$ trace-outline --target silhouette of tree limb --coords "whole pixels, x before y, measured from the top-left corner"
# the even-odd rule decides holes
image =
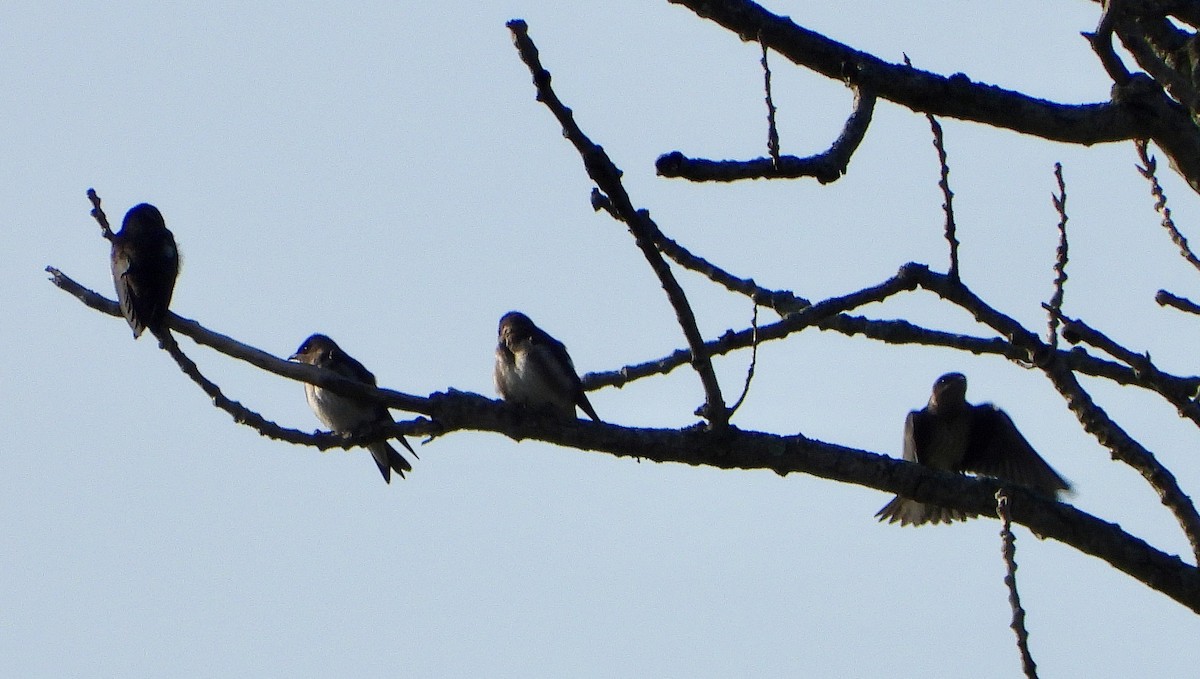
[[[692,310],[684,292],[661,255],[656,244],[662,234],[645,209],[635,208],[621,181],[622,174],[603,149],[586,136],[575,121],[573,112],[563,104],[551,87],[551,74],[541,65],[537,47],[529,37],[526,22],[514,20],[507,23],[519,54],[530,70],[537,93],[537,100],[547,106],[563,128],[563,133],[580,154],[586,170],[613,209],[612,213],[628,226],[638,246],[658,278],[673,308],[691,351],[693,367],[700,377],[707,401],[700,412],[717,429],[724,427],[728,420],[728,413],[711,360],[707,354]]]
[[[835,181],[846,173],[852,156],[863,140],[872,119],[876,97],[872,89],[851,82],[855,95],[853,112],[847,119],[841,134],[825,152],[802,158],[791,155],[781,155],[743,161],[727,160],[718,161],[689,157],[678,151],[667,153],[656,159],[656,170],[661,177],[680,178],[698,182],[711,181],[727,182],[748,179],[788,179],[812,177],[825,184]]]
[[[1028,631],[1025,624],[1026,612],[1021,604],[1016,582],[1015,536],[1011,529],[1011,519],[1008,509],[1008,498],[1003,489],[996,493],[996,510],[1001,522],[1002,555],[1006,568],[1005,584],[1009,591],[1009,601],[1012,612],[1011,627],[1016,635],[1018,648],[1022,661],[1022,667],[1027,679],[1037,679],[1036,664],[1033,659],[1028,644]]]
[[[370,433],[375,437],[421,434],[441,435],[462,430],[494,432],[516,440],[537,440],[579,450],[603,452],[618,456],[729,469],[769,469],[779,474],[802,473],[842,482],[852,483],[981,514],[992,514],[999,482],[933,470],[887,456],[804,437],[743,430],[730,426],[717,431],[698,426],[681,429],[639,428],[579,420],[568,422],[536,415],[480,395],[453,389],[421,397],[343,379],[330,371],[278,358],[171,313],[167,319],[167,327],[223,354],[285,378],[316,384],[342,394],[372,400],[391,408],[424,414],[430,418]],[[1074,508],[1015,487],[1005,489],[1010,497],[1013,521],[1102,560],[1200,614],[1200,571],[1173,555],[1165,554],[1114,525]],[[116,303],[79,285],[51,267],[52,282],[88,306],[109,315],[121,317]],[[329,447],[354,447],[374,438],[337,438]]]
[[[1172,164],[1194,190],[1200,191],[1200,133],[1187,108],[1169,96],[1150,76],[1134,73],[1126,81],[1115,84],[1111,102],[1076,105],[1052,102],[996,86],[975,82],[960,72],[948,77],[891,63],[807,29],[748,0],[668,0],[692,10],[699,17],[713,21],[747,41],[759,41],[798,65],[839,81],[851,75],[855,83],[870,88],[878,96],[921,113],[976,122],[1054,141],[1085,145],[1149,137],[1170,157]],[[1149,38],[1137,31],[1149,26],[1148,14],[1113,17],[1113,30],[1137,58],[1139,44],[1160,61],[1165,46],[1149,43]],[[1164,31],[1169,22],[1162,18],[1157,25]]]

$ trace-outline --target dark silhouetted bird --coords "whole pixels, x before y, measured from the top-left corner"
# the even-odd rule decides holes
[[[166,227],[161,213],[153,205],[142,203],[131,208],[126,214],[120,231],[112,235],[111,269],[120,308],[131,328],[135,339],[147,328],[154,330],[162,325],[168,310],[179,268],[179,257],[173,235]]]
[[[373,425],[391,425],[393,421],[386,407],[367,401],[362,401],[340,395],[316,385],[305,383],[305,390],[309,406],[324,425],[338,433],[351,434]],[[333,340],[323,334],[312,334],[289,359],[328,369],[346,378],[375,386],[376,377],[358,361],[344,352]],[[394,470],[403,478],[404,472],[412,470],[411,464],[385,441],[378,441],[367,446],[386,482],[390,483],[391,477],[390,471]],[[416,453],[402,436],[398,440],[410,453]]]
[[[512,311],[501,317],[499,325],[499,339],[495,354],[494,382],[498,393],[505,401],[551,411],[564,418],[575,419],[575,408],[577,404],[592,420],[601,421],[588,400],[570,357],[564,345],[539,328],[523,313]]]
[[[904,459],[936,469],[957,472],[972,472],[1019,484],[1051,497],[1070,489],[1069,483],[1050,467],[1021,434],[1007,414],[991,404],[971,405],[965,399],[967,383],[965,376],[959,373],[949,373],[937,378],[927,407],[907,415],[904,437]],[[876,514],[879,519],[901,524],[950,523],[977,515],[962,510],[923,503],[897,496]]]

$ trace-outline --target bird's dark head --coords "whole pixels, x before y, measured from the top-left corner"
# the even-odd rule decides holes
[[[165,222],[159,210],[153,205],[146,203],[142,203],[135,206],[128,211],[123,219],[121,235],[135,238],[141,235],[150,234],[166,230]]]
[[[510,311],[501,318],[499,324],[499,337],[500,343],[510,347],[515,343],[532,336],[536,327],[528,317],[521,312]]]
[[[323,365],[330,360],[338,349],[338,345],[330,338],[322,334],[314,334],[307,338],[293,355],[289,357],[289,360],[315,365]]]
[[[958,408],[964,406],[967,384],[967,379],[963,374],[955,372],[945,374],[938,378],[933,385],[929,406],[933,410]]]

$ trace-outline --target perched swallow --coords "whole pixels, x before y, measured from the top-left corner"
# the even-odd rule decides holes
[[[1070,490],[1070,484],[1049,466],[1021,434],[1007,414],[992,404],[972,405],[965,400],[967,381],[961,373],[949,373],[937,378],[927,407],[909,413],[906,419],[904,438],[904,459],[936,469],[957,472],[973,472],[1022,485],[1053,498],[1061,491]],[[950,522],[971,518],[974,514],[957,509],[922,503],[897,496],[876,514],[876,518],[900,525]]]
[[[572,361],[564,345],[539,328],[523,313],[512,311],[501,317],[499,325],[499,340],[495,353],[494,381],[497,392],[505,401],[553,411],[561,417],[575,419],[575,408],[577,404],[592,420],[600,421],[587,398]]]
[[[321,422],[335,432],[349,434],[372,425],[391,425],[393,421],[386,407],[345,397],[312,384],[304,383],[308,404]],[[375,386],[376,377],[358,361],[344,352],[333,340],[323,334],[312,334],[289,359],[331,370],[346,378]],[[403,478],[404,472],[412,470],[411,464],[385,441],[378,441],[367,446],[386,482],[390,483],[392,469]],[[398,441],[415,457],[415,452],[403,437],[397,437]]]
[[[179,268],[179,257],[173,235],[166,227],[161,213],[153,205],[142,203],[131,208],[126,214],[120,231],[112,235],[111,269],[120,307],[136,338],[147,328],[154,330],[161,326],[167,313]]]

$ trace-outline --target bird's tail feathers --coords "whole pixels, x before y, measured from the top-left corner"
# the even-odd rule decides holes
[[[391,483],[391,471],[394,470],[403,479],[406,471],[412,471],[411,464],[403,457],[387,442],[372,443],[368,448],[386,483]]]
[[[874,515],[881,521],[885,521],[889,523],[898,523],[902,526],[945,523],[949,524],[958,521],[964,521],[978,515],[963,510],[924,503],[897,496]]]
[[[578,406],[595,422],[603,422],[596,413],[582,388],[578,393],[576,401]],[[570,415],[573,420],[575,418],[574,409],[572,406]]]

